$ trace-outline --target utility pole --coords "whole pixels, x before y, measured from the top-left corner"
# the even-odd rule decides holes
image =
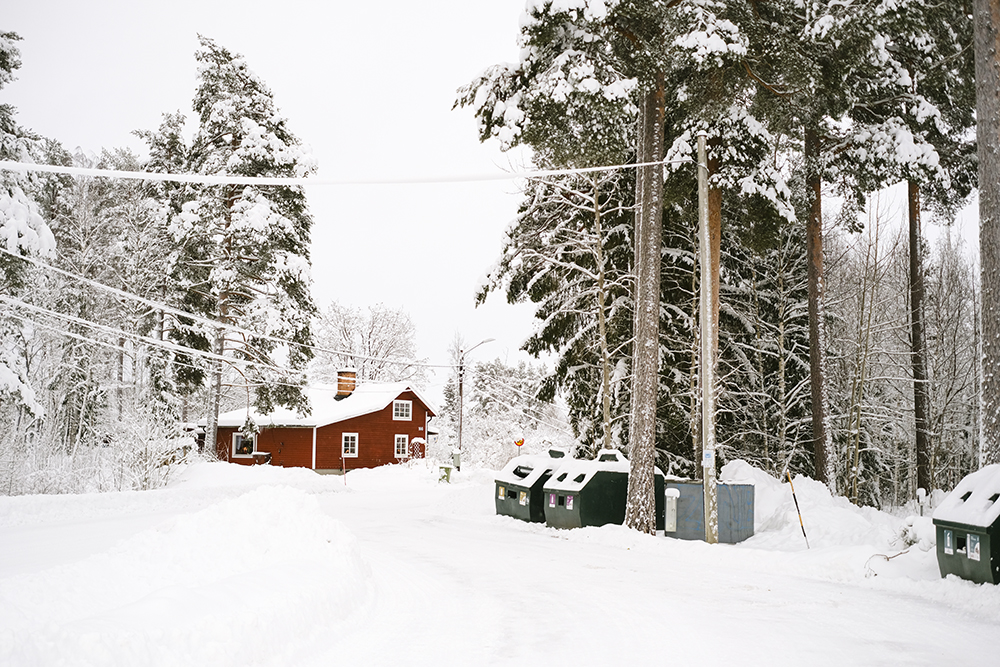
[[[703,487],[704,497],[705,540],[708,544],[718,543],[718,517],[715,452],[716,448],[715,425],[715,352],[718,333],[714,326],[713,314],[718,307],[714,302],[713,277],[718,270],[711,249],[709,222],[709,198],[708,169],[705,134],[698,134],[698,190],[700,279],[700,318],[702,414]]]
[[[459,349],[458,370],[458,395],[459,399],[458,422],[458,439],[457,452],[453,457],[453,463],[456,471],[460,471],[462,446],[463,417],[464,409],[464,392],[463,387],[464,383],[465,361],[465,356],[466,352],[470,352],[481,345],[496,340],[492,338],[488,338],[479,342],[467,351]]]
[[[457,454],[453,457],[453,461],[456,471],[460,471],[462,442],[464,403],[463,387],[464,381],[464,350],[459,349],[458,379],[458,394],[459,400],[458,423],[458,439]]]

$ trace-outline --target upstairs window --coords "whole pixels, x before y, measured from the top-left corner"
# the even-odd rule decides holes
[[[412,405],[412,401],[406,400],[395,400],[393,403],[393,420],[410,421],[411,419]]]

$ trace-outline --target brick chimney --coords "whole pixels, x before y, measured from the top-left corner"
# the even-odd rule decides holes
[[[356,385],[356,370],[352,368],[338,369],[337,378],[337,389],[336,400],[340,400],[352,394]]]

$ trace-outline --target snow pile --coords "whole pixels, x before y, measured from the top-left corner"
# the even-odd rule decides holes
[[[404,464],[386,465],[375,468],[366,468],[352,470],[346,474],[346,480],[339,481],[340,486],[355,491],[365,490],[392,489],[396,491],[414,491],[436,486],[438,482],[438,467],[432,461],[425,459],[417,459]]]
[[[265,486],[189,514],[182,514],[155,529],[136,534],[106,552],[47,570],[0,580],[0,664],[55,664],[68,655],[78,664],[187,664],[238,665],[253,663],[260,650],[293,663],[296,641],[337,635],[338,623],[363,607],[372,595],[372,576],[349,530],[323,512],[315,496],[286,486]],[[283,637],[280,647],[272,646],[275,637]]]
[[[204,462],[190,465],[172,479],[167,487],[187,490],[239,486],[251,488],[263,485],[284,485],[293,486],[298,489],[318,493],[343,490],[344,485],[342,479],[337,476],[320,475],[310,469],[264,465],[245,466],[223,462]]]
[[[832,496],[826,485],[800,475],[793,482],[810,548],[868,545],[885,550],[897,542],[900,519],[873,508],[855,506],[845,498]],[[754,548],[781,551],[798,551],[806,547],[790,486],[751,466],[744,461],[736,460],[723,467],[720,479],[729,482],[752,483],[755,487],[755,535],[743,544]]]
[[[241,492],[250,491],[264,485],[287,485],[311,493],[320,493],[344,491],[344,484],[340,477],[319,475],[308,469],[265,466],[244,466],[222,462],[199,462],[181,467],[165,488],[147,491],[129,491],[117,492],[12,496],[0,496],[0,526],[34,525],[88,521],[97,518],[138,516],[146,514],[197,510]]]

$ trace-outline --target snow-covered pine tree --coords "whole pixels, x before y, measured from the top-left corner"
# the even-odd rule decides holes
[[[8,253],[25,256],[51,257],[55,249],[54,237],[39,212],[39,207],[26,193],[30,188],[29,178],[20,172],[0,171],[0,242]],[[0,400],[13,400],[18,406],[18,414],[22,415],[22,409],[39,415],[43,410],[33,389],[28,382],[26,360],[23,355],[24,346],[18,343],[20,338],[31,335],[31,328],[16,317],[10,307],[5,304],[0,307]],[[0,105],[0,159],[18,161],[30,160],[31,146],[39,140],[18,126],[14,118],[15,110],[10,105]],[[9,297],[21,297],[27,289],[28,264],[3,252],[0,256],[0,293]],[[14,32],[0,32],[0,89],[14,79],[14,71],[21,66],[19,50],[16,43],[21,38]]]
[[[972,2],[932,3],[913,0],[888,6],[884,19],[886,36],[875,44],[885,46],[875,54],[884,64],[886,86],[896,88],[897,99],[885,94],[883,103],[869,105],[868,116],[881,116],[882,131],[871,132],[872,136],[896,136],[895,144],[883,149],[879,142],[862,141],[857,149],[886,169],[890,181],[897,175],[908,181],[910,338],[914,417],[916,488],[930,489],[934,487],[930,396],[933,391],[927,350],[923,312],[924,290],[922,212],[937,212],[947,225],[968,198],[975,183],[975,146],[972,137],[975,86],[972,41]],[[910,142],[907,131],[916,139]]]
[[[480,304],[491,291],[503,289],[510,303],[529,301],[537,304],[535,333],[525,342],[524,349],[534,355],[547,352],[559,355],[552,372],[539,387],[541,399],[551,400],[560,390],[567,400],[571,422],[584,447],[579,451],[594,454],[602,447],[623,446],[627,417],[627,386],[631,331],[631,305],[628,286],[631,264],[631,209],[633,178],[628,170],[549,178],[528,183],[518,217],[509,228],[501,257],[478,296]]]
[[[235,333],[223,327],[202,334],[211,340],[214,353],[248,363],[240,368],[247,385],[255,387],[255,405],[267,413],[276,403],[304,411],[307,405],[301,372],[312,355],[306,345],[311,342],[310,322],[315,310],[310,292],[309,240],[312,221],[302,187],[224,185],[186,188],[182,210],[173,217],[172,229],[182,248],[176,270],[191,294],[184,299],[224,325],[232,325],[258,335]],[[303,177],[315,171],[316,161],[288,129],[286,119],[279,114],[269,88],[247,66],[243,58],[201,35],[198,52],[198,85],[193,104],[199,125],[183,161],[189,170],[201,174],[264,177]],[[210,399],[206,445],[213,452],[223,369],[221,361],[213,361],[209,375]],[[272,353],[278,347],[269,336],[290,340],[285,363],[293,374],[277,374],[262,367],[272,365]],[[166,149],[178,143],[167,138],[159,144]]]
[[[639,163],[655,162],[663,158],[663,128],[667,108],[686,119],[687,140],[675,134],[677,155],[690,158],[692,138],[699,122],[711,124],[723,117],[742,130],[730,138],[748,137],[753,144],[763,135],[761,124],[746,114],[737,113],[742,92],[748,88],[741,58],[746,46],[738,23],[751,19],[753,11],[730,8],[726,3],[704,0],[688,3],[631,0],[555,2],[540,0],[528,4],[521,22],[522,59],[518,64],[493,67],[460,92],[459,104],[473,106],[480,121],[481,138],[497,137],[505,147],[521,142],[544,147],[553,140],[557,147],[546,155],[575,157],[566,164],[581,164],[621,153],[622,121],[639,108],[640,125],[632,152]],[[632,417],[630,449],[633,471],[627,524],[645,531],[652,526],[652,470],[657,432],[660,291],[659,280],[661,230],[662,170],[651,166],[637,169],[636,202],[634,314]],[[780,199],[783,189],[744,175],[740,186]],[[616,124],[589,134],[578,130],[592,122],[604,125],[610,116]],[[727,148],[727,156],[747,152]]]
[[[534,0],[526,5],[521,21],[521,60],[518,64],[494,66],[459,92],[458,104],[472,106],[479,121],[481,139],[497,136],[503,148],[523,143],[539,148],[557,166],[620,163],[628,148],[628,119],[638,107],[651,109],[639,117],[647,120],[638,135],[635,153],[638,162],[655,162],[662,158],[663,95],[660,41],[662,2],[606,2],[602,0],[575,0],[568,2]],[[637,277],[633,289],[636,318],[632,371],[632,422],[629,448],[631,467],[627,525],[647,533],[655,529],[653,485],[659,345],[658,328],[661,170],[645,166],[637,176],[637,200],[635,253]]]

